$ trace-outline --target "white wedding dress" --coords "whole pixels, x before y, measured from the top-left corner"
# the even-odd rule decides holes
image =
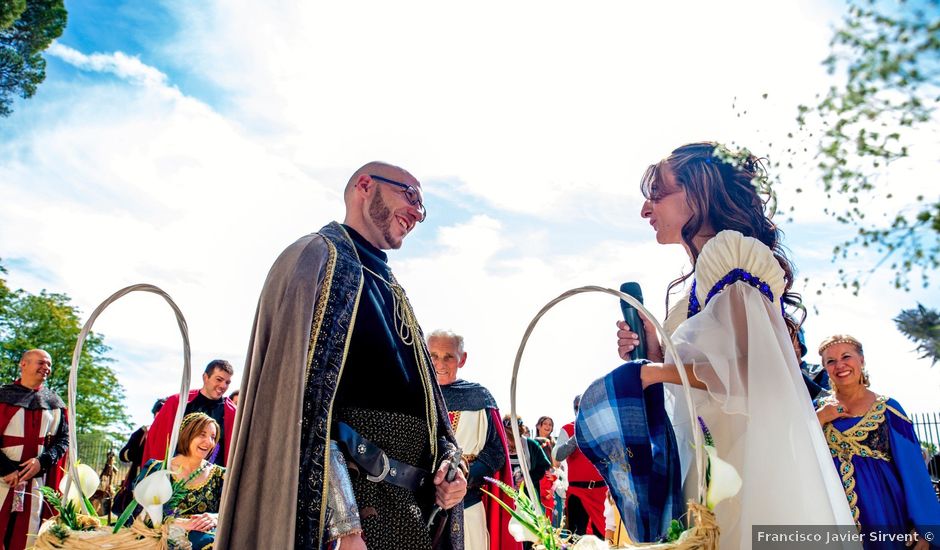
[[[686,365],[692,363],[696,377],[706,383],[708,390],[692,390],[697,412],[710,430],[719,456],[736,467],[744,482],[738,495],[719,504],[716,509],[722,550],[750,549],[753,525],[853,525],[844,492],[800,372],[791,340],[782,316],[780,299],[784,288],[784,273],[768,246],[734,231],[722,231],[704,245],[696,264],[694,292],[702,310],[688,318],[689,294],[671,309],[664,324]],[[689,414],[681,386],[667,384],[681,459],[686,499],[696,497],[698,484]],[[675,358],[667,357],[665,362],[675,364]]]

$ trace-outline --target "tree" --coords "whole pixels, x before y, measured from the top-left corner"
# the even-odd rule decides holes
[[[45,61],[41,54],[52,42],[62,34],[67,20],[67,13],[62,0],[0,0],[0,116],[9,116],[12,112],[12,100],[17,96],[25,99],[33,96],[38,86],[45,79]]]
[[[847,199],[847,206],[827,206],[827,212],[839,222],[858,228],[856,236],[836,246],[833,256],[845,258],[858,247],[874,249],[881,257],[873,269],[888,262],[894,274],[894,285],[909,290],[911,273],[919,270],[923,286],[927,288],[930,272],[940,267],[940,194],[917,197],[914,203],[901,206],[893,217],[874,219],[867,214],[865,205],[879,192],[881,201],[893,198],[886,181],[879,181],[879,174],[890,163],[909,156],[911,137],[935,120],[936,107],[940,98],[940,0],[877,2],[873,0],[848,0],[848,12],[831,42],[832,53],[824,62],[831,74],[845,74],[845,87],[832,86],[816,106],[799,106],[798,122],[804,129],[809,116],[816,116],[824,129],[818,139],[817,167],[821,170],[824,188],[830,198],[836,195]],[[842,271],[843,285],[859,288],[858,275]],[[938,159],[936,147],[927,150]],[[933,194],[938,187],[930,184]]]
[[[14,23],[22,14],[25,10],[26,6],[25,0],[0,0],[0,30],[6,29]]]
[[[918,308],[903,310],[894,320],[899,330],[906,336],[917,344],[917,351],[922,353],[921,358],[930,358],[933,365],[940,361],[940,311],[929,309],[918,303]]]
[[[52,356],[54,364],[47,384],[65,400],[67,395],[69,367],[81,325],[78,310],[70,304],[68,295],[43,291],[38,294],[31,294],[21,289],[12,291],[7,287],[5,279],[0,276],[0,380],[6,383],[19,377],[19,360],[24,352],[33,348],[42,348]],[[78,433],[89,433],[117,428],[123,431],[130,427],[124,405],[124,391],[109,363],[113,361],[106,356],[108,349],[101,334],[90,333],[86,338],[79,364],[76,408]],[[0,275],[7,272],[0,265]]]

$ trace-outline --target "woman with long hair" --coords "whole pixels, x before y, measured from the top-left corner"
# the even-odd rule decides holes
[[[736,468],[744,481],[740,492],[715,508],[723,549],[751,548],[751,525],[851,525],[851,518],[822,433],[802,381],[791,337],[799,327],[800,297],[792,290],[794,270],[781,245],[781,232],[771,219],[773,197],[762,161],[746,150],[732,151],[714,142],[686,144],[648,168],[641,181],[645,200],[640,215],[650,222],[658,243],[683,245],[690,259],[691,271],[668,284],[665,328],[678,349],[693,390],[696,409],[713,436],[718,455]],[[678,440],[686,498],[696,496],[699,484],[693,456],[692,431],[675,357],[665,356],[652,324],[644,326],[650,362],[640,370],[644,387],[662,382],[673,395],[672,419]],[[622,321],[618,323],[618,351],[625,360],[638,342],[637,334]],[[669,296],[681,283],[687,283],[687,292],[670,307]]]

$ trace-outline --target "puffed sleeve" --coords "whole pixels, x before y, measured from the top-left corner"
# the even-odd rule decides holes
[[[934,492],[926,466],[921,453],[919,441],[914,432],[912,424],[899,403],[893,399],[888,399],[886,403],[889,412],[888,416],[890,448],[893,462],[896,466],[903,486],[903,493],[911,523],[921,536],[929,533],[935,542],[940,531],[940,505]]]

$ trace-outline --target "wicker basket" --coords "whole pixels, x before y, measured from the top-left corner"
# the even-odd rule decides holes
[[[148,528],[140,516],[131,526],[119,529],[117,533],[113,533],[113,528],[103,527],[87,531],[72,531],[65,528],[69,534],[64,540],[53,534],[49,528],[59,520],[55,516],[44,523],[36,539],[35,548],[41,550],[57,549],[78,550],[103,548],[117,550],[152,550],[191,549],[185,530],[173,525],[173,520],[169,519],[158,528]],[[79,479],[76,466],[78,458],[76,430],[77,419],[76,408],[76,394],[79,361],[85,340],[98,316],[111,304],[123,296],[135,291],[148,292],[162,296],[175,313],[183,342],[183,370],[179,394],[181,406],[178,407],[168,448],[175,448],[185,408],[182,404],[187,403],[191,370],[191,352],[187,324],[179,308],[169,295],[156,286],[148,284],[136,284],[120,290],[112,295],[95,309],[79,333],[71,364],[68,387],[68,405],[70,413],[68,467],[70,481]],[[74,483],[79,495],[84,499],[79,483]]]
[[[699,426],[696,409],[690,391],[691,386],[684,368],[678,368],[678,372],[682,381],[693,428],[693,438],[696,450],[696,465],[699,482],[697,499],[688,501],[686,514],[689,518],[689,527],[678,541],[671,543],[645,543],[619,547],[626,548],[696,550],[717,550],[718,546],[719,530],[714,514],[704,505],[706,488],[704,471],[706,462],[704,447],[704,437]],[[669,356],[675,359],[675,364],[682,364],[677,351],[669,336],[655,317],[635,298],[620,291],[598,286],[584,286],[567,291],[557,297],[544,306],[531,321],[524,334],[517,352],[513,368],[511,387],[511,403],[512,433],[518,450],[525,448],[519,429],[516,398],[518,374],[524,349],[530,336],[540,319],[552,308],[559,303],[575,295],[591,292],[598,292],[613,295],[631,304],[655,325],[663,346]],[[528,471],[529,466],[525,453],[519,453],[520,464],[525,482],[525,488],[532,503],[539,503],[538,485],[533,484]]]

